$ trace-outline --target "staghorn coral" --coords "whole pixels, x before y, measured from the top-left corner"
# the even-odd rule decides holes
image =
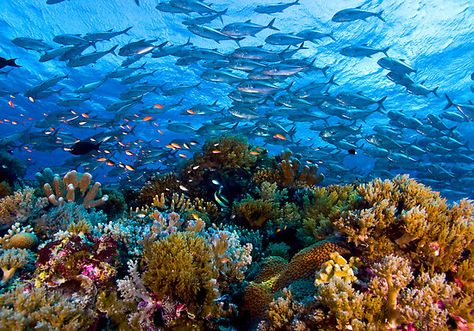
[[[265,182],[277,183],[279,187],[291,189],[310,187],[314,186],[323,180],[325,177],[321,174],[318,175],[318,166],[314,165],[308,165],[302,166],[300,160],[292,155],[291,151],[283,151],[278,157],[274,158],[272,167],[260,169],[256,171],[252,178],[252,181],[257,184]]]
[[[364,258],[370,260],[376,260],[392,253],[411,258],[417,267],[422,267],[431,273],[452,271],[462,260],[465,249],[474,243],[474,202],[467,200],[462,200],[450,208],[437,192],[432,191],[427,187],[406,176],[398,176],[391,180],[375,180],[367,184],[357,186],[356,190],[361,198],[357,207],[352,210],[343,211],[340,218],[334,221],[333,225],[352,242],[358,247],[362,248]]]
[[[43,190],[50,203],[56,206],[61,206],[68,202],[75,202],[82,205],[87,209],[97,207],[103,205],[108,199],[108,195],[102,195],[100,190],[101,184],[98,182],[92,183],[92,175],[88,173],[81,174],[74,170],[66,173],[62,180],[60,178],[57,174],[53,175],[51,180],[52,171],[48,167],[41,173],[36,173],[36,177],[40,184],[43,183]]]
[[[302,250],[292,257],[285,270],[280,274],[273,287],[274,290],[278,290],[287,286],[297,280],[312,277],[316,271],[320,268],[322,264],[330,258],[331,253],[335,252],[346,253],[349,251],[336,243],[324,242],[326,243],[317,243]]]
[[[34,190],[30,188],[25,188],[25,189],[17,191],[12,195],[0,199],[0,223],[2,227],[7,228],[16,222],[23,223],[38,215],[41,210],[46,206],[48,200],[40,198],[40,200],[34,196],[33,192]]]
[[[267,311],[265,320],[259,323],[257,331],[274,331],[278,330],[287,331],[310,331],[311,329],[301,318],[307,318],[307,312],[304,306],[296,301],[293,297],[292,292],[284,288],[282,296],[279,297],[271,302]]]
[[[8,231],[4,236],[0,238],[0,244],[3,249],[14,248],[27,249],[31,249],[35,247],[38,243],[38,239],[34,233],[30,225],[23,227],[19,223],[15,223]]]
[[[319,285],[323,283],[327,283],[330,279],[334,277],[338,277],[347,282],[353,282],[357,280],[357,278],[355,275],[357,272],[357,267],[360,262],[357,258],[351,257],[348,263],[338,252],[334,252],[329,255],[331,259],[323,263],[320,270],[316,273],[315,285]]]
[[[94,312],[90,309],[85,309],[76,303],[78,298],[72,299],[58,292],[48,290],[43,287],[39,288],[32,288],[19,286],[15,289],[6,293],[0,294],[0,323],[2,330],[34,330],[86,330],[94,323],[96,316]]]
[[[176,174],[172,173],[168,173],[163,175],[157,175],[153,176],[147,181],[138,194],[138,200],[141,206],[152,204],[156,196],[161,197],[163,194],[164,198],[171,199],[174,193],[180,192],[180,182]]]
[[[212,249],[205,239],[191,232],[176,232],[161,240],[146,243],[144,250],[142,262],[145,270],[143,277],[144,283],[154,292],[159,294],[162,298],[167,297],[182,303],[196,316],[203,317],[216,311],[217,307],[214,302],[217,297],[216,281],[218,274],[212,263]]]
[[[16,271],[21,268],[25,267],[28,263],[32,261],[32,255],[28,250],[24,249],[19,249],[14,248],[10,249],[2,250],[0,257],[0,269],[2,270],[2,274],[1,285],[8,283],[14,276]]]

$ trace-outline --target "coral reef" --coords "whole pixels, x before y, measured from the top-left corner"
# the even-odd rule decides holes
[[[17,191],[13,194],[0,199],[0,224],[2,228],[6,228],[15,223],[24,223],[30,219],[38,215],[38,213],[47,205],[47,199],[37,198],[33,195],[34,190],[30,188],[25,188],[25,189]]]
[[[264,182],[277,183],[279,187],[291,189],[310,187],[314,186],[323,180],[324,178],[323,174],[318,174],[318,166],[314,165],[308,165],[302,166],[300,160],[289,151],[285,151],[273,159],[273,166],[257,170],[251,179],[257,184],[260,184]]]
[[[90,309],[84,309],[77,303],[81,298],[70,298],[63,295],[62,293],[48,290],[43,287],[37,288],[19,286],[11,291],[0,295],[0,324],[2,330],[85,330],[93,324],[96,316]]]
[[[50,203],[55,206],[59,206],[63,205],[67,202],[75,202],[83,205],[86,209],[97,207],[103,205],[108,199],[108,195],[102,195],[100,190],[101,184],[98,182],[92,183],[92,175],[88,173],[81,174],[74,170],[66,173],[62,180],[57,174],[53,174],[52,169],[46,168],[42,173],[38,173],[35,175],[38,181],[42,184],[44,192]]]
[[[391,254],[406,256],[413,260],[417,267],[422,267],[432,273],[437,272],[447,272],[451,270],[462,261],[462,256],[467,247],[472,247],[474,240],[474,202],[466,200],[462,200],[450,208],[438,193],[406,176],[398,176],[391,180],[375,180],[370,183],[357,186],[356,190],[362,199],[356,208],[342,212],[341,217],[334,222],[334,227],[348,238],[347,240],[363,250],[364,257],[369,260],[375,260]]]
[[[274,290],[282,289],[290,284],[294,281],[314,276],[315,272],[320,268],[322,264],[330,258],[333,252],[348,253],[349,251],[343,247],[337,244],[329,242],[323,243],[316,243],[311,246],[307,247],[299,252],[294,256],[293,256],[285,270],[280,274],[273,287]]]
[[[0,257],[0,268],[2,271],[2,278],[0,284],[3,285],[10,281],[14,277],[15,273],[18,269],[22,268],[32,261],[32,257],[29,251],[25,249],[19,249],[14,248],[10,249],[2,250]]]
[[[174,193],[177,193],[181,191],[179,187],[180,186],[180,182],[176,174],[172,173],[161,175],[156,175],[150,178],[141,189],[138,194],[138,198],[141,205],[151,205],[153,202],[156,196],[161,197],[162,195],[167,198],[170,199]]]
[[[38,239],[33,231],[32,227],[28,225],[24,227],[19,224],[21,223],[15,223],[8,231],[4,236],[0,238],[0,244],[3,249],[15,248],[26,249],[31,249],[35,247],[38,243]]]

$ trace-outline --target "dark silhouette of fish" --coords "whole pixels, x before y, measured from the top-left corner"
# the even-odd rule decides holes
[[[11,59],[7,59],[2,57],[0,57],[0,69],[6,67],[6,66],[17,67],[22,67],[15,63],[16,59],[15,58]]]
[[[98,151],[99,147],[102,142],[95,144],[91,142],[87,141],[78,141],[73,145],[69,151],[71,154],[76,155],[82,155],[87,154],[93,151]]]

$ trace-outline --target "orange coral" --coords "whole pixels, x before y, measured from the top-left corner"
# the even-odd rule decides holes
[[[277,256],[269,256],[263,261],[262,265],[255,278],[255,282],[263,282],[271,279],[279,274],[287,267],[288,263],[284,258]]]
[[[31,249],[37,245],[38,241],[38,239],[34,233],[28,232],[21,232],[23,233],[18,233],[9,238],[9,240],[4,244],[4,248],[12,248],[27,249]]]
[[[269,305],[273,299],[271,288],[267,285],[263,283],[255,283],[251,282],[246,288],[244,292],[242,310],[249,312],[251,317],[257,319],[264,318]]]
[[[314,276],[315,273],[323,263],[330,259],[330,254],[334,252],[344,253],[348,253],[348,250],[334,243],[327,242],[322,244],[317,243],[304,249],[299,252],[292,258],[287,267],[280,275],[276,281],[273,287],[274,290],[278,290],[287,286],[297,280]]]

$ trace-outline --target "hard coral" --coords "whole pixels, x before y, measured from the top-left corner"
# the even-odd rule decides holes
[[[19,223],[15,223],[8,231],[4,236],[0,238],[0,245],[5,249],[11,248],[30,249],[34,248],[38,243],[38,239],[34,233],[31,226],[22,227]]]
[[[13,249],[2,250],[0,257],[0,268],[3,274],[1,281],[1,285],[3,285],[10,281],[13,277],[18,269],[22,268],[32,261],[32,257],[28,250],[24,249]]]
[[[78,296],[75,299],[69,298],[58,292],[54,291],[50,291],[44,288],[24,288],[20,286],[12,291],[6,293],[0,294],[0,324],[2,330],[86,330],[93,324],[96,316],[90,309],[84,309],[77,304]]]
[[[318,167],[315,165],[308,165],[302,166],[300,160],[292,155],[290,151],[285,151],[275,158],[273,167],[261,169],[256,172],[253,177],[253,181],[258,184],[259,184],[265,181],[277,183],[279,187],[291,189],[307,187],[311,187],[321,182],[325,177],[321,174],[318,175]]]
[[[266,313],[267,309],[273,298],[271,287],[267,284],[263,283],[257,283],[251,282],[245,289],[243,299],[242,310],[248,312],[252,319],[260,319],[264,317]]]
[[[162,175],[156,175],[151,178],[145,184],[141,189],[138,196],[139,198],[139,203],[143,206],[152,204],[156,196],[160,197],[163,195],[165,198],[170,199],[176,193],[180,192],[180,182],[177,176],[173,173],[170,173]]]
[[[67,172],[62,180],[58,175],[52,175],[51,169],[47,168],[41,173],[37,173],[35,176],[40,183],[44,183],[43,186],[44,192],[50,203],[55,206],[59,206],[63,205],[67,202],[75,202],[83,205],[86,209],[97,207],[103,205],[108,199],[108,195],[102,195],[100,190],[101,184],[98,182],[92,183],[92,174],[86,173],[82,174],[75,171],[75,170]]]
[[[26,188],[16,192],[12,195],[0,199],[0,225],[3,227],[7,227],[17,222],[21,223],[25,222],[29,219],[35,217],[39,212],[39,211],[45,207],[47,203],[47,199],[37,199],[33,193],[34,189]]]
[[[344,253],[348,253],[347,249],[334,243],[327,242],[322,244],[317,243],[302,250],[293,257],[284,271],[280,274],[273,287],[274,290],[278,290],[283,288],[295,281],[301,279],[312,277],[322,264],[330,258],[331,253],[335,252]]]
[[[361,199],[353,209],[343,211],[339,219],[335,220],[333,224],[340,232],[346,236],[348,241],[363,249],[364,258],[368,260],[376,260],[393,253],[411,258],[417,267],[422,267],[432,272],[446,272],[455,268],[463,259],[463,254],[467,247],[471,247],[474,243],[474,202],[467,200],[462,200],[450,208],[446,203],[445,199],[440,198],[439,193],[435,192],[407,176],[397,176],[391,181],[375,180],[367,184],[357,186],[356,190]]]
[[[347,282],[353,282],[357,280],[357,278],[355,275],[357,272],[357,267],[360,262],[357,258],[351,257],[349,262],[345,259],[337,252],[334,252],[330,254],[331,259],[323,263],[315,280],[315,284],[319,285],[323,283],[327,283],[330,279],[334,277],[338,277]]]
[[[255,282],[259,283],[267,281],[274,277],[279,275],[283,270],[285,270],[288,264],[288,261],[281,257],[275,256],[270,256],[265,258],[255,278]]]
[[[448,319],[449,314],[456,314],[457,308],[454,304],[454,298],[459,290],[455,285],[446,282],[444,274],[436,274],[432,276],[426,273],[422,273],[414,280],[409,260],[391,255],[382,259],[379,263],[375,263],[372,270],[374,274],[369,283],[368,289],[362,292],[355,290],[352,284],[338,277],[331,278],[329,282],[321,285],[319,296],[320,302],[330,309],[330,313],[336,320],[338,330],[349,329],[356,330],[406,329],[410,327],[419,330],[450,330]]]

